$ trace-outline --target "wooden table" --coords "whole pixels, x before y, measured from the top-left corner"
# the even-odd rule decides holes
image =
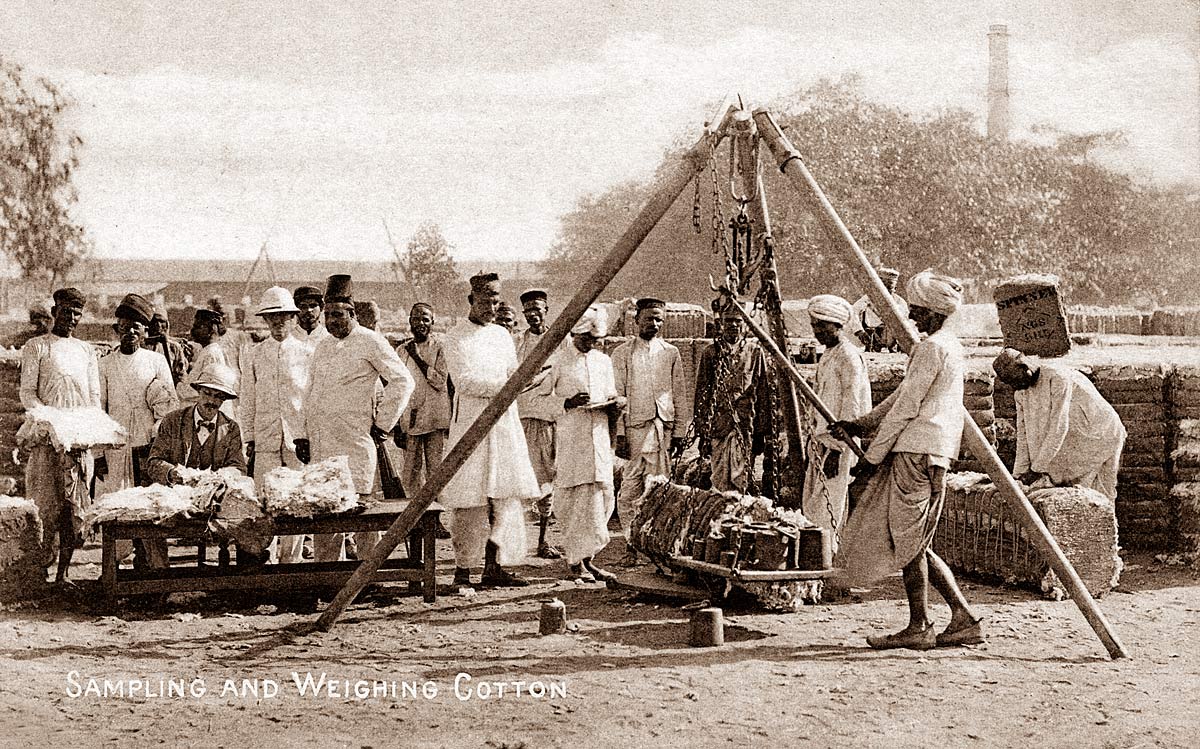
[[[240,590],[275,591],[321,587],[341,588],[360,562],[311,562],[238,566],[225,563],[207,565],[204,554],[198,554],[196,566],[170,566],[166,568],[120,569],[116,552],[116,541],[127,539],[181,539],[203,545],[220,539],[208,530],[206,522],[200,519],[181,519],[164,523],[115,521],[102,524],[102,565],[101,584],[110,604],[121,596],[189,591]],[[372,582],[407,581],[411,590],[422,593],[426,603],[436,600],[436,530],[441,507],[435,503],[422,516],[413,531],[421,539],[416,558],[389,559],[372,578]],[[407,505],[405,501],[384,502],[362,513],[308,518],[275,518],[276,535],[328,534],[387,530]]]

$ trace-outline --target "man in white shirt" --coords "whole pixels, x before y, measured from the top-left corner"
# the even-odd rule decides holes
[[[540,489],[532,467],[516,404],[512,404],[449,482],[440,501],[450,509],[447,520],[455,553],[455,585],[470,585],[471,568],[483,561],[482,585],[493,587],[521,587],[529,583],[503,567],[518,562],[526,555],[524,502],[540,497]],[[518,362],[512,337],[504,327],[493,324],[500,297],[499,275],[492,273],[480,273],[470,279],[470,314],[444,337],[449,376],[455,386],[455,399],[449,433],[449,449],[461,438],[517,368]]]
[[[321,320],[324,302],[323,293],[315,287],[309,286],[302,286],[295,289],[293,296],[294,303],[299,310],[293,335],[313,347],[329,333]]]
[[[617,507],[626,541],[626,554],[619,566],[637,565],[637,553],[629,543],[632,523],[637,515],[647,475],[671,475],[670,455],[681,450],[691,415],[691,404],[686,397],[686,378],[679,350],[660,336],[665,317],[666,302],[648,296],[636,302],[638,335],[614,349],[612,360],[617,394],[627,399],[627,409],[617,424],[616,455],[625,460]]]
[[[263,318],[269,326],[270,336],[253,347],[248,355],[242,383],[241,410],[245,428],[247,458],[254,480],[260,489],[267,473],[278,467],[297,469],[302,465],[296,456],[293,441],[304,434],[303,401],[309,385],[312,348],[292,335],[298,310],[290,293],[282,287],[271,287],[264,292],[256,315]],[[302,535],[278,537],[276,560],[281,563],[297,563],[302,561]]]
[[[992,365],[997,376],[1015,390],[1017,450],[1013,474],[1025,483],[1035,487],[1075,485],[1096,490],[1115,501],[1117,492],[1117,477],[1126,431],[1117,413],[1085,376],[1077,370],[1044,363],[1039,364],[1014,349],[1005,348]]]
[[[930,548],[944,500],[946,470],[959,453],[963,422],[963,380],[965,364],[961,343],[943,324],[962,304],[962,287],[958,280],[926,270],[910,279],[907,290],[911,306],[909,314],[918,331],[929,336],[912,349],[905,377],[895,392],[871,412],[856,420],[836,422],[829,431],[842,440],[875,432],[863,460],[857,467],[858,476],[871,478],[847,524],[838,566],[845,569],[840,581],[846,585],[867,585],[902,568],[910,615],[908,626],[895,634],[868,637],[868,644],[875,649],[906,648],[923,650],[942,645],[977,644],[983,642],[982,620],[972,613],[948,566]],[[936,635],[928,613],[927,590],[930,581],[951,608],[951,621],[943,632]]]
[[[30,339],[22,348],[20,399],[27,410],[43,405],[65,409],[100,406],[99,368],[96,353],[91,345],[73,337],[73,332],[83,314],[86,298],[77,288],[65,288],[54,291],[52,313],[54,321],[50,333]],[[37,505],[42,526],[40,561],[48,569],[58,559],[56,583],[66,582],[73,551],[81,541],[82,513],[91,502],[90,485],[93,474],[93,458],[89,450],[73,450],[60,454],[49,443],[31,444],[25,472],[27,498]]]
[[[592,306],[572,329],[572,347],[557,351],[553,358],[550,381],[555,396],[563,401],[565,412],[557,421],[555,491],[558,515],[564,535],[564,549],[570,575],[583,582],[610,581],[616,577],[595,565],[592,558],[610,541],[607,525],[615,504],[613,484],[613,450],[609,427],[623,403],[617,396],[611,359],[596,348],[606,333],[607,321],[602,310]]]
[[[852,342],[844,330],[852,315],[851,305],[839,296],[819,295],[810,300],[808,311],[815,338],[825,347],[816,368],[816,393],[832,414],[835,421],[853,421],[867,414],[872,406],[870,382],[862,350]],[[847,510],[848,487],[851,481],[850,472],[858,459],[845,443],[830,434],[829,423],[813,409],[807,435],[808,466],[803,486],[802,510],[805,517],[830,531],[833,551],[837,552]]]
[[[555,396],[548,381],[549,369],[547,364],[517,397],[518,410],[528,449],[530,461],[540,486],[541,496],[536,505],[539,522],[539,534],[537,552],[538,558],[561,559],[562,551],[548,542],[546,536],[553,507],[553,484],[555,476],[555,423],[563,413],[562,400]],[[524,316],[529,327],[516,337],[518,361],[522,360],[532,352],[547,331],[548,293],[541,289],[529,289],[520,295]]]
[[[297,458],[302,462],[317,461],[340,455],[348,456],[355,489],[361,497],[371,496],[375,485],[379,444],[390,436],[409,400],[415,386],[412,376],[383,336],[356,323],[350,275],[334,275],[329,278],[324,299],[324,313],[329,335],[318,343],[312,357],[310,385],[303,403],[304,431],[295,441]],[[343,549],[343,534],[319,534],[314,537],[314,557],[317,562],[340,560]],[[360,532],[353,535],[360,556],[367,554],[381,536],[381,532]],[[388,383],[379,391],[380,380]]]

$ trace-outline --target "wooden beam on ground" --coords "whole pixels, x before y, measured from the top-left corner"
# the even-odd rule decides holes
[[[776,159],[780,170],[789,178],[826,229],[835,245],[845,253],[850,269],[866,288],[874,306],[906,351],[917,343],[915,332],[904,321],[893,299],[869,261],[794,147],[767,110],[759,109],[753,114],[758,131]],[[982,464],[1000,493],[1016,511],[1017,516],[1050,566],[1067,588],[1072,598],[1113,659],[1128,657],[1128,652],[1021,488],[1011,475],[964,407],[964,441],[970,451]]]
[[[707,167],[710,151],[710,138],[723,139],[729,118],[728,113],[721,121],[708,126],[705,134],[664,176],[652,196],[614,246],[564,308],[534,349],[521,363],[498,393],[462,436],[415,494],[410,503],[365,558],[316,623],[317,629],[328,630],[361,591],[399,543],[405,539],[415,524],[515,400],[518,393],[528,384],[576,323],[622,268],[698,172]]]

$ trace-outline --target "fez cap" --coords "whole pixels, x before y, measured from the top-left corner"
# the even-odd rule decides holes
[[[115,309],[115,316],[119,319],[130,319],[148,325],[154,314],[154,309],[152,304],[139,294],[127,294]]]
[[[519,299],[522,305],[535,301],[548,301],[548,294],[546,290],[538,288],[533,288],[527,290],[520,294]]]
[[[353,290],[352,279],[350,275],[342,274],[336,274],[328,277],[324,298],[326,303],[339,302],[353,304]]]
[[[293,301],[297,304],[306,299],[314,299],[319,303],[323,303],[323,295],[320,289],[312,286],[299,286],[293,293]]]
[[[493,272],[486,273],[482,272],[470,277],[469,282],[472,292],[480,292],[491,289],[499,290],[500,278],[498,274]]]
[[[156,318],[164,320],[169,322],[169,318],[167,310],[165,306],[161,304],[156,304],[153,309],[152,320]]]
[[[195,310],[193,322],[216,323],[224,322],[224,314],[220,312],[205,308],[199,308]]]
[[[58,289],[52,294],[55,305],[61,305],[84,308],[86,301],[86,297],[79,289],[72,287]]]
[[[897,269],[889,267],[880,267],[878,270],[878,276],[884,277],[898,279],[901,273]]]
[[[644,297],[636,301],[636,309],[639,311],[646,309],[657,308],[666,308],[666,302],[660,299],[652,297]]]

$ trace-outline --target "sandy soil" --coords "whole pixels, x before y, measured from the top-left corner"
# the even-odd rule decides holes
[[[442,597],[432,606],[397,590],[356,603],[330,633],[302,633],[314,616],[299,602],[177,595],[153,613],[124,606],[115,617],[96,607],[94,590],[0,613],[0,744],[17,746],[170,745],[549,747],[792,746],[1193,746],[1200,731],[1200,581],[1189,572],[1133,557],[1120,589],[1103,599],[1102,607],[1135,657],[1112,663],[1071,602],[1049,602],[1019,590],[969,583],[968,595],[988,618],[990,641],[976,648],[878,652],[865,648],[865,634],[899,627],[906,613],[898,577],[847,603],[813,606],[784,616],[726,604],[726,646],[703,649],[687,647],[687,615],[676,601],[559,581],[560,565],[545,561],[523,570],[538,581],[532,588]],[[563,599],[579,632],[542,637],[536,633],[540,603],[554,595]],[[185,696],[98,696],[106,678],[112,687],[147,681],[152,695],[170,690],[160,679],[182,682]],[[327,679],[319,696],[299,694],[294,675]],[[389,693],[355,699],[353,681],[384,682]],[[80,558],[79,576],[94,574],[95,551]],[[259,696],[231,689],[245,679],[258,679]],[[202,681],[205,694],[190,693]]]

